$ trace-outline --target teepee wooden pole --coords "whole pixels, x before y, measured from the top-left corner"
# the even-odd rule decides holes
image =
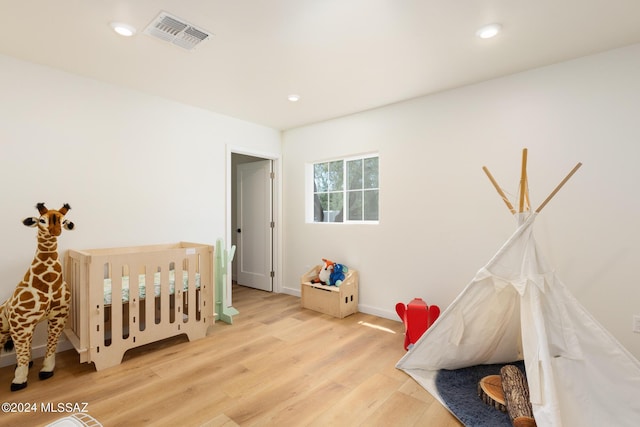
[[[543,209],[546,205],[564,185],[572,176],[582,165],[582,163],[577,163],[576,165],[569,173],[556,187],[550,194],[536,210],[535,212],[538,213]]]
[[[517,212],[516,211],[513,206],[510,202],[507,197],[494,178],[486,166],[483,166],[483,170],[504,202],[513,215]]]
[[[527,174],[526,170],[527,162],[527,156],[528,152],[527,148],[524,148],[522,154],[522,163],[521,172],[520,187],[519,210],[520,213],[524,211],[525,197],[526,190],[527,186],[526,184],[527,180]]]

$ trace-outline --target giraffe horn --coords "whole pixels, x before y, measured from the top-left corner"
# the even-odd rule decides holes
[[[66,215],[69,209],[70,211],[71,207],[68,203],[65,203],[61,209],[59,209],[59,211],[62,215]]]
[[[42,215],[48,212],[48,210],[45,206],[45,203],[41,202],[37,204],[36,207],[41,215]]]

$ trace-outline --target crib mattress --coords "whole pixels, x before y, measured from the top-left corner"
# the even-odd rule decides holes
[[[112,279],[107,277],[104,281],[104,304],[107,305],[112,303]],[[129,302],[129,291],[130,287],[129,282],[129,276],[122,276],[122,286],[121,299],[123,303]],[[139,297],[141,300],[146,298],[146,285],[145,274],[138,274],[138,287]],[[161,277],[159,272],[154,274],[154,297],[160,296],[161,292]],[[172,296],[175,292],[175,271],[171,270],[169,273],[169,291]],[[183,271],[183,285],[182,290],[187,291],[189,283],[187,271]],[[195,285],[196,289],[200,289],[200,274],[196,272],[195,279]]]

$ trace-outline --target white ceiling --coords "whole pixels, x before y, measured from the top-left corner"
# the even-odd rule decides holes
[[[134,89],[278,129],[287,129],[578,57],[640,42],[640,0],[132,0],[127,1],[109,0],[0,0],[0,53]],[[143,29],[163,10],[215,35],[189,52],[144,34]],[[482,40],[474,36],[480,25],[501,22],[504,31],[494,39]],[[116,35],[108,25],[115,20],[135,25],[139,32],[131,39]],[[290,103],[286,97],[293,92],[301,96],[300,102]]]

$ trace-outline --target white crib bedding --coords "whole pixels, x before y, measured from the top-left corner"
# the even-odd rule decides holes
[[[104,304],[111,304],[112,300],[112,283],[111,278],[104,278]],[[122,276],[122,302],[129,302],[129,276]],[[140,300],[145,299],[146,295],[146,291],[145,274],[139,274],[138,287]],[[156,297],[160,296],[161,292],[160,273],[156,272],[154,275],[154,296]],[[169,291],[172,296],[175,292],[175,270],[170,270],[169,275]],[[183,291],[187,291],[189,283],[187,271],[183,271]],[[200,274],[196,272],[195,279],[195,285],[196,289],[200,289]]]

